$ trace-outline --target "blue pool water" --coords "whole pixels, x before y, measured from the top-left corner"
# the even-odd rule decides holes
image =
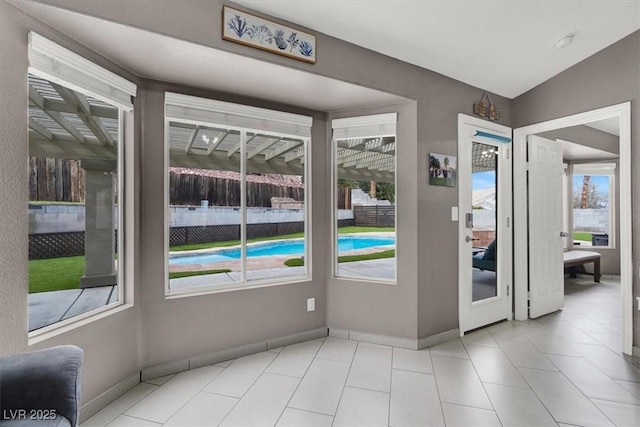
[[[247,245],[247,258],[253,257],[287,255],[300,256],[304,254],[304,239],[291,239],[286,240]],[[236,260],[240,258],[240,248],[234,248],[232,249],[223,249],[212,251],[207,253],[191,254],[182,254],[170,255],[169,263],[172,265],[181,264],[197,264],[230,261]],[[340,236],[338,244],[339,248],[339,252],[348,251],[373,247],[395,245],[395,237],[348,236]]]

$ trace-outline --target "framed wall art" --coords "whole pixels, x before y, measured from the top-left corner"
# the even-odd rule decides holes
[[[223,6],[223,30],[222,39],[280,55],[310,63],[316,63],[316,39],[315,35],[310,34],[227,6]]]
[[[452,187],[456,187],[457,177],[457,156],[434,153],[430,153],[428,158],[429,182],[430,185],[434,185]]]

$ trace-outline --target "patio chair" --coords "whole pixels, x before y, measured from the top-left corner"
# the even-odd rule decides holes
[[[496,272],[496,239],[489,244],[489,245],[484,251],[480,252],[473,256],[472,261],[473,267],[484,271],[484,270]]]

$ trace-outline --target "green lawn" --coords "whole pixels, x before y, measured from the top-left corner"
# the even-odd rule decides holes
[[[592,233],[586,232],[574,232],[573,234],[573,238],[574,242],[576,240],[587,241],[591,242],[592,238]]]
[[[80,277],[84,274],[85,268],[85,256],[75,256],[37,260],[30,260],[28,269],[29,271],[29,293],[45,292],[50,291],[70,289],[78,289]]]
[[[193,271],[171,272],[169,274],[169,278],[172,279],[186,277],[214,274],[224,273],[228,273],[233,270],[227,269],[219,269],[217,270],[205,270]]]
[[[79,281],[85,270],[85,256],[75,256],[29,261],[29,293],[53,291],[79,288]],[[241,242],[237,241],[228,241],[176,246],[169,248],[173,251],[182,251],[213,248],[237,245]],[[349,262],[367,259],[394,257],[396,253],[392,250],[374,254],[340,257],[339,262]],[[381,232],[394,231],[394,228],[360,227],[343,227],[339,229],[339,234],[367,232]],[[170,279],[198,275],[224,273],[232,270],[225,269],[223,270],[213,270],[186,272],[178,272],[170,273]],[[251,239],[247,242],[269,241],[273,240],[297,238],[304,237],[304,232],[290,234]],[[299,262],[303,261],[298,258]]]
[[[347,255],[338,257],[338,262],[343,263],[361,261],[387,258],[391,258],[395,257],[395,249],[373,253],[357,255]],[[304,262],[302,258],[294,258],[287,260],[284,264],[289,267],[303,266]]]

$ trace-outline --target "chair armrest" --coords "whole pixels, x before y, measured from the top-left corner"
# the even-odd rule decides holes
[[[79,347],[68,345],[27,353],[14,355],[0,359],[0,413],[7,414],[9,410],[26,410],[28,415],[31,410],[42,410],[44,414],[53,411],[57,414],[65,417],[73,427],[78,424],[80,389],[80,370],[83,359],[83,351]]]

